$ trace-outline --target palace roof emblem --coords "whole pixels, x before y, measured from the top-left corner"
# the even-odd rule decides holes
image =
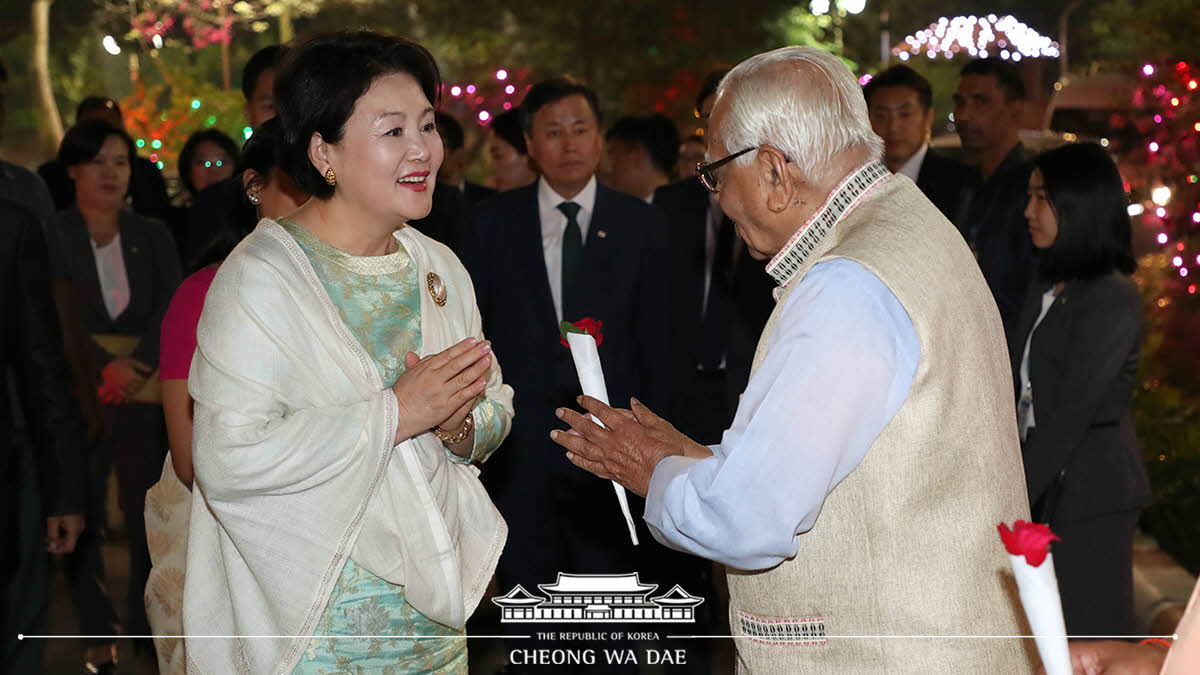
[[[660,596],[653,595],[658,585],[641,583],[637,573],[614,575],[580,575],[559,573],[555,583],[537,585],[546,597],[532,594],[520,585],[515,586],[507,595],[492,598],[492,602],[502,609],[502,622],[544,623],[694,623],[694,608],[703,603],[705,599],[688,594],[679,584]]]

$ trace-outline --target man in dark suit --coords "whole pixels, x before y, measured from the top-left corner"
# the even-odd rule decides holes
[[[970,172],[967,166],[933,151],[928,145],[933,119],[932,88],[925,78],[906,65],[897,65],[887,69],[871,80],[863,89],[873,129],[885,142],[884,163],[890,171],[908,176],[947,218],[953,221],[959,210]]]
[[[482,478],[511,530],[497,572],[504,591],[519,583],[529,590],[554,581],[559,572],[591,574],[633,572],[637,560],[611,485],[573,466],[548,434],[561,425],[554,414],[558,407],[573,406],[580,390],[570,351],[560,343],[558,323],[592,317],[603,324],[599,352],[611,401],[626,402],[634,395],[653,408],[665,409],[671,398],[669,284],[662,217],[652,206],[596,183],[602,143],[598,101],[590,88],[567,78],[554,78],[532,87],[523,102],[525,136],[529,152],[544,174],[535,184],[495,195],[479,204],[472,215],[471,240],[463,259],[472,277],[485,332],[515,394],[516,415],[508,440],[487,464]],[[636,520],[640,523],[639,499],[629,496]],[[641,537],[642,547],[653,541],[648,535]]]
[[[0,622],[13,631],[4,630],[4,671],[13,666],[10,641],[15,631],[25,624],[9,625],[8,581],[17,573],[20,542],[28,538],[18,525],[18,496],[22,494],[20,455],[31,440],[41,499],[47,546],[52,553],[70,553],[83,529],[84,481],[86,434],[82,415],[71,391],[71,379],[52,294],[51,261],[42,227],[34,214],[16,202],[0,199],[0,305],[3,370],[11,374],[14,387],[0,386],[0,518],[0,579]],[[39,611],[45,598],[29,598],[24,589],[14,588],[30,605],[11,613],[23,622]],[[25,420],[19,433],[15,412]],[[17,400],[10,399],[10,391],[15,391]]]
[[[672,265],[673,315],[678,329],[674,363],[677,395],[672,407],[672,416],[682,432],[703,444],[717,444],[732,421],[738,398],[746,386],[756,342],[775,303],[771,292],[775,285],[762,264],[751,259],[731,220],[722,213],[715,199],[693,174],[682,181],[657,189],[653,202],[667,217]],[[717,71],[707,77],[697,97],[696,112],[703,121],[710,112],[717,85],[726,71]]]
[[[662,114],[640,116],[627,116],[616,121],[605,136],[607,164],[605,181],[609,186],[650,203],[657,189],[670,183],[674,179],[680,144],[678,131],[674,122]]]
[[[964,67],[954,97],[955,121],[962,145],[976,168],[970,178],[965,208],[955,222],[975,253],[982,272],[997,302],[1007,337],[1011,339],[1024,298],[1034,254],[1024,213],[1032,166],[1019,139],[1019,125],[1025,88],[1015,64],[1000,59],[975,59]]]
[[[461,192],[465,206],[468,210],[481,200],[496,193],[496,190],[470,181],[466,178],[467,166],[470,158],[466,147],[464,130],[460,123],[448,113],[437,111],[435,115],[435,123],[444,145],[444,160],[437,177],[438,186],[444,184],[454,187]]]

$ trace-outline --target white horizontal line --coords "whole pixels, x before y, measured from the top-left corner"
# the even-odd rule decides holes
[[[798,639],[803,640],[874,640],[881,639],[904,640],[1026,640],[1036,638],[1066,638],[1070,640],[1128,640],[1152,638],[1162,640],[1179,640],[1178,635],[823,635],[795,633],[787,633],[776,635],[664,635],[665,638],[674,638],[688,640],[732,639],[745,638],[770,641]]]
[[[109,639],[114,640],[127,639],[180,638],[203,639],[293,639],[297,638],[318,639],[482,639],[529,639],[531,635],[313,635],[309,636],[289,635],[102,635],[33,635],[17,634],[17,640],[34,639]]]

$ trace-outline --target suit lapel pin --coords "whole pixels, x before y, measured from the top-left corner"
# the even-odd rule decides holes
[[[606,231],[602,230],[598,230],[597,233],[598,238],[604,239],[607,235]]]
[[[444,306],[447,300],[447,289],[442,279],[436,273],[428,272],[426,279],[426,283],[428,291],[432,299],[439,307]]]

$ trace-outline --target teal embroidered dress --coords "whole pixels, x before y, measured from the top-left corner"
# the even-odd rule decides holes
[[[463,632],[431,621],[405,601],[405,586],[390,584],[348,559],[315,630],[317,636],[388,636],[369,639],[320,637],[312,639],[293,673],[301,675],[367,673],[467,673],[467,648]],[[402,245],[394,254],[370,257],[354,256],[334,248],[295,223],[279,221],[295,239],[308,258],[346,325],[373,359],[386,386],[390,387],[404,370],[404,356],[410,351],[421,354],[421,291],[416,264]],[[475,440],[471,458],[461,458],[447,450],[447,456],[457,463],[483,459],[500,444],[503,425],[502,408],[485,399],[474,408]],[[410,636],[433,636],[419,639]]]

